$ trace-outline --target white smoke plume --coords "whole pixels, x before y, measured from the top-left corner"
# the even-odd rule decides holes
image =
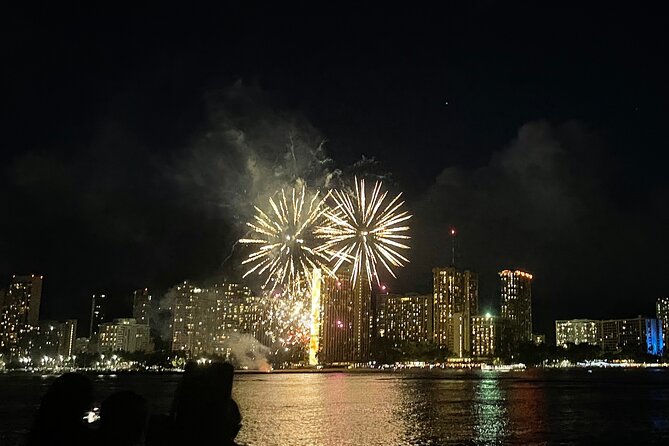
[[[273,368],[267,358],[270,350],[249,334],[234,332],[226,333],[227,339],[224,345],[229,348],[231,352],[233,362],[239,367],[251,370],[269,371]]]
[[[305,185],[312,188],[328,188],[336,185],[341,176],[341,171],[335,168],[333,161],[326,154],[324,137],[303,118],[273,109],[266,105],[266,100],[259,88],[247,87],[238,82],[231,88],[210,98],[210,118],[209,129],[197,138],[182,159],[178,159],[170,169],[172,175],[184,190],[191,192],[191,197],[201,205],[220,210],[225,218],[239,226],[252,215],[254,203],[263,203],[278,190],[284,187]]]

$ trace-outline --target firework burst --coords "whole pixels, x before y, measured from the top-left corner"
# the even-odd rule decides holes
[[[330,270],[326,265],[329,259],[323,246],[313,234],[316,227],[328,228],[330,220],[325,216],[327,209],[326,200],[331,193],[322,196],[317,192],[307,197],[306,187],[302,186],[299,190],[293,188],[287,193],[283,188],[278,195],[277,199],[269,198],[269,211],[265,212],[256,206],[256,213],[252,222],[246,224],[253,230],[250,238],[240,239],[241,243],[257,247],[241,264],[250,266],[244,277],[254,273],[266,278],[263,287],[272,290],[280,287],[294,295],[299,295],[310,286],[314,268],[320,268],[330,274]]]
[[[360,274],[365,274],[371,287],[373,278],[379,284],[377,269],[379,262],[394,277],[393,267],[401,267],[410,261],[399,251],[410,249],[405,243],[410,238],[406,233],[410,228],[404,223],[412,217],[406,210],[402,210],[404,202],[400,201],[401,193],[386,202],[388,191],[382,191],[382,183],[377,181],[369,195],[365,187],[365,180],[355,178],[355,192],[350,193],[334,190],[331,194],[334,205],[326,211],[326,224],[319,226],[316,230],[317,236],[323,240],[322,250],[328,253],[333,266],[332,270],[333,274],[345,263],[352,263],[352,281],[356,281]]]

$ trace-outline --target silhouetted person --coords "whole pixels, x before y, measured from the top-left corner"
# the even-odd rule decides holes
[[[215,440],[213,444],[224,442],[224,435],[220,427],[226,425],[229,414],[229,406],[234,370],[230,364],[224,363],[214,363],[205,367],[187,366],[182,380],[175,396],[174,413],[174,438],[179,442],[191,442],[195,437]]]
[[[181,396],[184,391],[183,389],[186,388],[188,393],[193,393],[189,391],[194,385],[198,375],[201,371],[196,362],[190,361],[185,364],[184,371],[181,380],[177,386],[170,413],[170,417],[174,419],[179,408],[181,406],[188,403],[188,394],[186,397],[185,401]],[[182,410],[186,410],[183,407]]]
[[[43,397],[35,419],[34,424],[29,436],[28,445],[33,446],[48,445],[52,446],[63,445],[90,445],[91,436],[87,423],[84,419],[85,414],[91,409],[93,394],[93,388],[90,380],[81,374],[71,373],[66,373],[55,379]]]
[[[241,423],[242,419],[238,404],[231,397],[228,401],[227,416],[223,427],[224,445],[237,446],[235,439],[241,428]]]
[[[132,391],[122,391],[113,394],[103,401],[100,410],[100,424],[97,435],[98,440],[98,444],[112,446],[132,446],[142,444],[144,439],[144,435],[146,428],[148,411],[146,401],[143,397]]]

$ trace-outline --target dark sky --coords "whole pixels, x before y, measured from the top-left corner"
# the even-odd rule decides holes
[[[113,316],[129,312],[131,289],[148,286],[160,294],[182,279],[202,279],[236,269],[237,253],[226,261],[249,207],[239,196],[250,193],[245,150],[267,169],[278,163],[291,135],[310,148],[323,139],[333,166],[344,170],[363,157],[376,159],[375,169],[392,174],[389,187],[406,192],[407,205],[414,214],[412,262],[389,287],[396,291],[430,291],[432,266],[448,263],[450,252],[447,230],[452,224],[459,229],[459,264],[480,272],[482,306],[496,305],[496,270],[521,267],[535,274],[533,294],[536,331],[550,333],[555,318],[653,315],[655,298],[667,295],[669,199],[667,113],[669,72],[666,23],[660,11],[629,6],[623,10],[561,6],[554,9],[489,1],[465,8],[436,10],[264,11],[223,6],[217,9],[84,10],[59,4],[58,8],[6,11],[3,20],[3,160],[0,166],[0,280],[7,283],[12,273],[44,274],[43,318],[86,317],[91,293],[105,291],[114,299]]]

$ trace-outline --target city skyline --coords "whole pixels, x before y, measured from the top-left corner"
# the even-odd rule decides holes
[[[237,282],[224,281],[210,284],[206,289],[188,280],[177,286],[169,300],[153,306],[148,288],[135,290],[131,318],[108,318],[106,311],[107,295],[93,294],[91,301],[89,337],[76,338],[78,320],[55,321],[39,318],[43,276],[13,276],[7,297],[2,299],[0,309],[0,347],[15,363],[39,361],[45,366],[55,366],[76,360],[76,354],[153,353],[157,342],[162,346],[157,353],[164,355],[169,351],[199,359],[209,355],[246,362],[265,371],[270,366],[264,354],[274,351],[278,364],[341,365],[372,365],[379,361],[394,362],[401,358],[446,359],[466,367],[472,360],[511,361],[528,354],[528,346],[546,344],[546,333],[535,333],[532,327],[532,274],[518,270],[500,270],[500,315],[478,308],[478,276],[475,272],[451,267],[433,269],[433,294],[422,295],[414,293],[392,294],[383,285],[373,291],[363,273],[353,280],[350,266],[341,270],[339,277],[325,276],[302,298],[269,289],[255,295],[251,289]],[[566,353],[584,343],[592,354],[597,350],[603,355],[665,355],[668,298],[657,298],[655,317],[645,318],[555,320],[555,348],[563,347]],[[162,319],[163,323],[148,325],[154,319]],[[315,277],[320,276],[320,270],[314,270]]]
[[[108,299],[105,293],[93,293],[86,311],[91,313],[88,319],[81,313],[75,315],[62,313],[55,315],[43,315],[39,320],[65,319],[77,316],[76,320],[88,320],[90,325],[90,333],[94,332],[96,327],[103,322],[109,322],[117,318],[125,318],[132,317],[143,323],[147,323],[148,318],[147,309],[152,297],[148,288],[134,288],[130,293],[124,293],[120,297]],[[434,278],[431,292],[436,292],[436,271],[463,271],[459,274],[474,275],[474,290],[476,297],[472,302],[473,308],[468,311],[470,315],[483,315],[487,313],[493,316],[500,316],[504,311],[504,299],[505,293],[503,281],[497,288],[495,295],[481,304],[478,294],[478,271],[470,268],[459,268],[450,262],[445,266],[432,268]],[[534,320],[530,312],[528,334],[533,332],[544,334],[553,340],[555,333],[555,320],[562,319],[566,320],[582,318],[582,313],[571,311],[572,317],[565,316],[564,314],[550,315],[549,325],[539,324],[540,330],[531,330]],[[218,280],[236,283],[247,283],[239,271],[236,276],[231,277],[223,275],[193,281],[197,283],[214,283]],[[660,314],[660,301],[667,301],[668,297],[660,296],[653,300],[652,311],[635,310],[640,315],[651,317],[654,314]],[[419,294],[414,290],[402,290],[392,289],[388,282],[383,282],[382,287],[384,292],[391,292],[398,295],[406,295]],[[451,235],[451,255],[454,261],[458,254],[455,248],[455,227],[448,230]],[[164,299],[168,295],[180,287],[180,281],[159,294],[158,300]],[[97,314],[101,309],[95,306],[95,302],[101,298],[105,301],[104,308],[105,313],[113,308],[111,317],[107,313]],[[605,313],[611,319],[629,314],[627,310],[617,309],[612,313]],[[38,276],[34,274],[25,276],[15,274],[11,277],[40,277],[40,302],[43,276]],[[504,269],[493,274],[501,277],[512,270]],[[516,269],[515,272],[533,279],[532,274]],[[588,316],[597,319],[603,319],[602,313],[596,313]],[[7,291],[0,287],[0,297],[5,297],[2,293]],[[669,303],[662,307],[662,312],[666,312],[665,307],[669,309]],[[436,319],[433,324],[438,327]],[[260,292],[260,287],[255,290]],[[435,317],[439,314],[435,311]]]
[[[93,292],[111,295],[110,315],[121,315],[132,302],[132,290],[146,286],[159,295],[184,279],[201,280],[223,273],[235,277],[239,254],[234,242],[244,236],[243,226],[266,191],[299,176],[311,186],[363,174],[382,179],[392,194],[402,191],[412,218],[410,263],[387,286],[394,291],[430,293],[431,268],[450,264],[450,227],[459,228],[457,266],[478,271],[481,307],[497,302],[498,271],[509,268],[533,272],[533,324],[549,335],[556,317],[626,318],[625,308],[635,308],[634,313],[652,314],[655,299],[668,294],[663,278],[669,186],[664,172],[667,68],[663,22],[649,10],[602,11],[592,6],[554,8],[536,5],[519,9],[493,2],[456,8],[444,15],[366,15],[308,14],[287,18],[269,13],[258,16],[236,8],[155,16],[154,11],[137,11],[143,19],[60,11],[39,13],[19,7],[9,15],[7,104],[12,118],[5,121],[6,160],[0,173],[0,197],[6,218],[0,219],[0,278],[16,273],[38,273],[48,277],[42,311],[45,318],[86,317]]]
[[[532,315],[533,309],[530,287],[522,288],[523,280],[530,282],[535,277],[526,271],[505,269],[496,273],[501,280],[496,298],[488,305],[480,306],[478,292],[478,272],[449,265],[433,268],[433,291],[427,295],[409,291],[392,290],[385,283],[377,288],[373,288],[365,311],[370,315],[375,314],[376,296],[385,295],[412,299],[428,296],[434,299],[434,306],[429,309],[429,325],[435,336],[431,341],[440,346],[454,350],[453,320],[454,316],[461,318],[458,329],[463,334],[459,344],[473,346],[473,317],[484,321],[490,317],[508,320],[515,324],[518,318],[514,315],[525,305],[528,310],[521,310],[521,341],[533,341],[535,336],[542,336],[556,340],[556,345],[560,344],[556,326],[558,322],[584,322],[608,319],[597,313],[591,319],[584,319],[582,314],[573,319],[552,315],[551,327],[536,329]],[[232,297],[239,295],[236,290],[222,290],[220,286],[242,287],[244,296],[262,296],[262,290],[253,290],[245,285],[243,278],[213,278],[203,281],[186,281],[175,284],[158,299],[161,303],[151,306],[152,295],[148,288],[134,289],[130,294],[131,300],[110,316],[108,312],[110,301],[106,294],[94,293],[89,301],[88,317],[73,318],[71,314],[64,314],[57,317],[46,317],[40,314],[44,276],[13,274],[10,284],[28,280],[38,280],[37,310],[27,307],[31,316],[32,325],[36,326],[43,321],[70,320],[78,321],[87,322],[88,329],[83,336],[96,334],[101,325],[115,320],[132,318],[142,325],[149,325],[150,316],[161,310],[174,310],[161,305],[172,305],[175,294],[179,295],[185,285],[207,294],[206,299],[214,299],[211,304],[213,309],[218,295]],[[639,317],[657,318],[663,320],[662,332],[667,333],[666,327],[669,311],[669,298],[661,296],[654,300],[654,311],[646,313],[637,312]],[[9,295],[0,288],[0,308],[10,305]],[[322,277],[321,291],[325,293],[332,278]],[[349,272],[346,268],[340,272],[336,282],[347,279]],[[620,320],[635,311],[619,309]],[[513,302],[525,294],[526,302],[522,304]],[[214,289],[198,288],[202,283],[209,283]],[[508,291],[510,287],[518,287],[516,280],[520,280],[521,289]],[[509,308],[509,295],[513,296],[512,304],[517,306]],[[374,322],[370,320],[370,330],[374,330]],[[174,341],[170,334],[165,340]],[[276,297],[277,303],[285,298]],[[527,316],[522,316],[522,311],[527,311]],[[470,351],[454,349],[466,353]],[[384,302],[382,312],[386,311]]]

